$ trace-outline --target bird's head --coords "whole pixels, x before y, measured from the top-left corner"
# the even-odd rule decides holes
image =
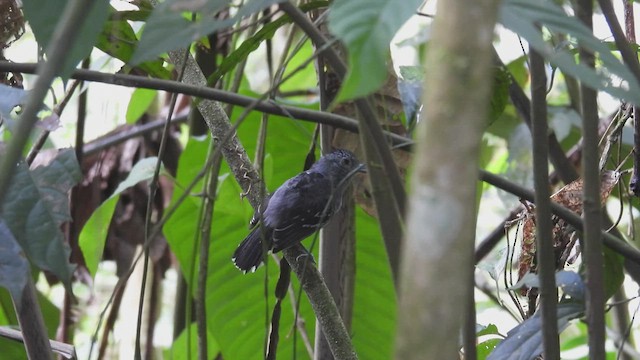
[[[364,164],[362,164],[350,150],[339,149],[322,157],[317,163],[313,165],[312,169],[329,175],[333,181],[337,184],[342,182],[346,183],[350,179],[358,172],[366,172],[366,168]]]

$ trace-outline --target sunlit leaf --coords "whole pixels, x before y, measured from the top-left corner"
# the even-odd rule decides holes
[[[95,276],[100,261],[101,261],[104,248],[109,228],[117,202],[120,197],[111,197],[104,202],[94,211],[89,219],[85,224],[79,236],[79,246],[82,252],[85,262],[86,267],[91,275]]]
[[[496,325],[494,324],[490,324],[487,326],[477,325],[476,334],[478,337],[486,335],[501,335]],[[477,328],[480,327],[480,329]]]
[[[478,360],[482,360],[487,359],[487,358],[490,354],[497,346],[500,343],[501,339],[494,338],[482,342],[477,345],[476,348],[477,354],[477,358]]]
[[[132,94],[127,108],[126,115],[126,120],[128,124],[134,124],[141,116],[145,114],[153,102],[157,95],[157,91],[150,89],[138,88]]]
[[[389,46],[393,37],[400,28],[414,13],[423,0],[336,0],[332,3],[329,15],[329,30],[344,43],[347,49],[349,58],[349,68],[347,76],[344,81],[337,100],[341,101],[361,97],[371,93],[381,86],[384,82],[388,73],[386,64],[389,58]]]
[[[140,182],[150,180],[153,176],[158,159],[155,157],[151,157],[140,160],[134,165],[126,179],[120,183],[112,195],[95,210],[83,228],[79,236],[79,246],[82,251],[86,266],[90,272],[94,277],[99,263],[102,258],[104,247],[112,217],[120,194],[124,191],[136,185]]]

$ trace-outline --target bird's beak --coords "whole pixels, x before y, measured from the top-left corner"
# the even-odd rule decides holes
[[[367,171],[367,169],[366,164],[360,164],[356,169],[357,172],[366,173]]]

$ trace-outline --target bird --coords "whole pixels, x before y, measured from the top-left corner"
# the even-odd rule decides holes
[[[360,162],[352,152],[344,149],[339,149],[323,156],[307,170],[300,173],[284,182],[270,197],[264,210],[257,215],[262,223],[256,225],[245,239],[239,245],[232,256],[232,260],[236,267],[244,273],[253,272],[262,264],[264,257],[264,250],[275,253],[288,248],[300,242],[323,227],[336,212],[340,209],[345,192],[355,174],[367,171],[365,165]]]

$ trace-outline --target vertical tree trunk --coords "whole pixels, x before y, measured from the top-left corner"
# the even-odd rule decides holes
[[[473,254],[476,216],[475,205],[478,159],[481,137],[486,123],[490,93],[493,80],[491,43],[495,24],[498,0],[469,1],[451,0],[439,2],[426,64],[425,95],[425,108],[419,128],[406,239],[402,255],[399,324],[396,359],[458,359],[460,329],[466,314],[467,299],[473,290],[468,280],[473,269]]]

